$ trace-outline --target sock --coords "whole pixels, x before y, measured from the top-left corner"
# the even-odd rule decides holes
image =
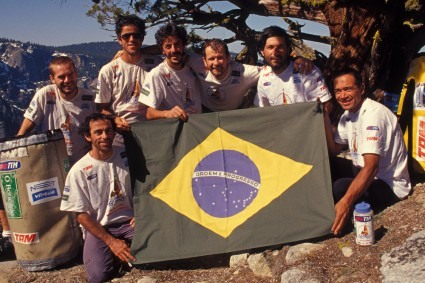
[[[11,231],[7,230],[8,231],[4,230],[3,230],[2,234],[3,238],[10,237],[11,237],[12,234]]]

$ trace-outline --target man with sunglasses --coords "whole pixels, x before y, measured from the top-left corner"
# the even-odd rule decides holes
[[[359,72],[351,69],[339,71],[334,77],[334,89],[336,100],[345,111],[341,117],[335,135],[332,130],[332,126],[325,108],[325,127],[329,153],[334,156],[341,151],[344,145],[348,145],[351,153],[353,166],[353,174],[347,174],[347,178],[340,178],[333,182],[333,193],[335,205],[335,219],[331,229],[334,234],[339,234],[350,216],[354,205],[364,200],[371,204],[372,208],[376,211],[384,208],[406,197],[411,192],[411,185],[407,167],[407,155],[402,133],[395,115],[385,106],[366,97],[364,85]]]
[[[103,66],[99,73],[97,91],[95,101],[97,105],[98,111],[105,114],[114,115],[114,120],[117,126],[117,131],[128,131],[130,128],[130,124],[144,119],[146,108],[138,102],[139,98],[141,87],[146,77],[147,73],[162,61],[160,57],[151,55],[142,54],[141,49],[145,34],[145,24],[143,20],[134,15],[118,16],[115,28],[118,41],[122,48],[122,53],[120,57]]]

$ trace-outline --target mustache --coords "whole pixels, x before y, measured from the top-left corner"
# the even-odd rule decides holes
[[[185,52],[175,52],[173,53],[172,53],[166,56],[167,58],[171,58],[172,56],[181,55],[179,56],[184,56],[185,54]]]
[[[216,70],[220,71],[224,71],[225,68],[222,66],[214,66],[216,67],[211,66],[209,70],[211,71]]]
[[[274,56],[269,57],[272,59],[282,59],[282,56],[278,55]]]

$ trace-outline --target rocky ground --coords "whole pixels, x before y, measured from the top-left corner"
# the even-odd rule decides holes
[[[288,262],[287,253],[291,245],[251,251],[249,256],[262,254],[271,272],[267,275],[259,276],[261,272],[255,271],[249,263],[230,267],[229,264],[231,255],[212,256],[157,265],[145,266],[141,269],[134,269],[124,272],[111,282],[135,282],[139,283],[162,282],[288,282],[281,275],[295,267],[304,271],[308,278],[315,278],[311,282],[380,282],[384,279],[380,271],[381,263],[381,256],[402,244],[413,234],[425,229],[425,184],[420,183],[415,186],[413,194],[407,199],[402,201],[374,216],[376,241],[375,245],[364,247],[356,244],[354,233],[350,232],[340,237],[331,236],[311,241],[312,243],[325,245],[318,251],[310,254],[295,262]],[[0,283],[5,282],[60,282],[64,283],[73,282],[87,282],[81,260],[77,260],[57,270],[41,272],[28,272],[22,269],[14,262],[4,262],[5,258],[2,254],[3,261],[0,265]],[[304,281],[300,279],[292,282]]]

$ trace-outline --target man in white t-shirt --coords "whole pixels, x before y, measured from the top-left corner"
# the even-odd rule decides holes
[[[114,273],[114,256],[125,262],[136,261],[135,257],[131,255],[129,246],[134,234],[134,215],[128,163],[124,147],[112,146],[115,134],[115,125],[111,117],[100,113],[94,113],[86,118],[80,129],[86,139],[91,145],[91,150],[73,166],[67,176],[60,209],[77,213],[77,220],[86,231],[83,255],[84,264],[89,282],[104,282],[112,277]]]
[[[92,91],[77,87],[77,72],[74,63],[69,57],[64,56],[60,56],[53,59],[49,65],[51,84],[37,91],[24,114],[24,120],[18,132],[18,135],[23,135],[33,130],[36,125],[41,125],[41,130],[44,131],[56,129],[61,129],[63,133],[71,165],[85,155],[89,149],[87,144],[83,137],[78,134],[78,128],[84,120],[86,116],[96,111],[94,101],[93,103],[94,94]]]
[[[204,41],[203,48],[203,57],[196,54],[191,54],[188,58],[187,64],[191,66],[200,80],[201,94],[201,99],[203,108],[203,112],[212,112],[230,110],[234,110],[242,107],[249,89],[257,85],[260,72],[262,68],[257,66],[242,64],[231,60],[229,51],[226,43],[219,39],[210,39]]]
[[[147,73],[162,61],[161,57],[142,54],[141,47],[145,34],[145,24],[143,20],[134,15],[128,15],[126,16],[119,16],[116,22],[115,30],[119,44],[122,46],[122,54],[116,59],[103,66],[99,72],[97,90],[95,101],[100,112],[105,114],[114,115],[118,130],[128,131],[130,128],[130,124],[138,121],[145,120],[146,110],[139,102],[139,97],[142,86],[146,78]]]
[[[231,60],[227,44],[222,39],[207,39],[203,45],[203,57],[196,54],[192,54],[188,56],[187,64],[194,69],[200,81],[201,91],[201,99],[203,108],[203,112],[212,112],[229,110],[233,110],[249,106],[252,101],[252,97],[248,96],[250,89],[256,86],[263,67],[251,65],[243,64]],[[313,65],[310,61],[302,57],[296,58],[294,67],[308,73],[310,72]]]
[[[345,111],[340,120],[335,135],[328,114],[325,110],[325,125],[328,148],[331,155],[337,155],[346,144],[350,148],[353,164],[354,178],[339,178],[333,184],[333,191],[336,216],[331,230],[336,234],[340,232],[349,218],[354,205],[360,201],[365,200],[370,203],[373,209],[382,209],[406,197],[411,192],[411,185],[407,167],[407,155],[402,133],[395,115],[383,105],[368,98],[364,94],[364,86],[359,72],[349,69],[337,73],[334,78],[334,90],[337,101]]]
[[[188,39],[187,33],[184,27],[175,25],[173,22],[160,27],[155,36],[157,43],[165,57],[164,61],[149,73],[143,85],[142,92],[138,100],[148,107],[146,115],[148,120],[167,118],[178,118],[186,122],[189,114],[201,113],[201,103],[199,87],[199,83],[194,72],[189,66],[185,64],[185,49]]]
[[[281,28],[274,25],[263,30],[258,45],[258,50],[264,58],[268,66],[264,68],[261,72],[257,87],[257,94],[254,101],[255,105],[260,107],[296,103],[320,100],[329,110],[331,106],[331,94],[326,86],[320,70],[315,66],[310,74],[302,74],[294,69],[294,62],[290,60],[289,56],[292,50],[291,43],[288,34]]]

